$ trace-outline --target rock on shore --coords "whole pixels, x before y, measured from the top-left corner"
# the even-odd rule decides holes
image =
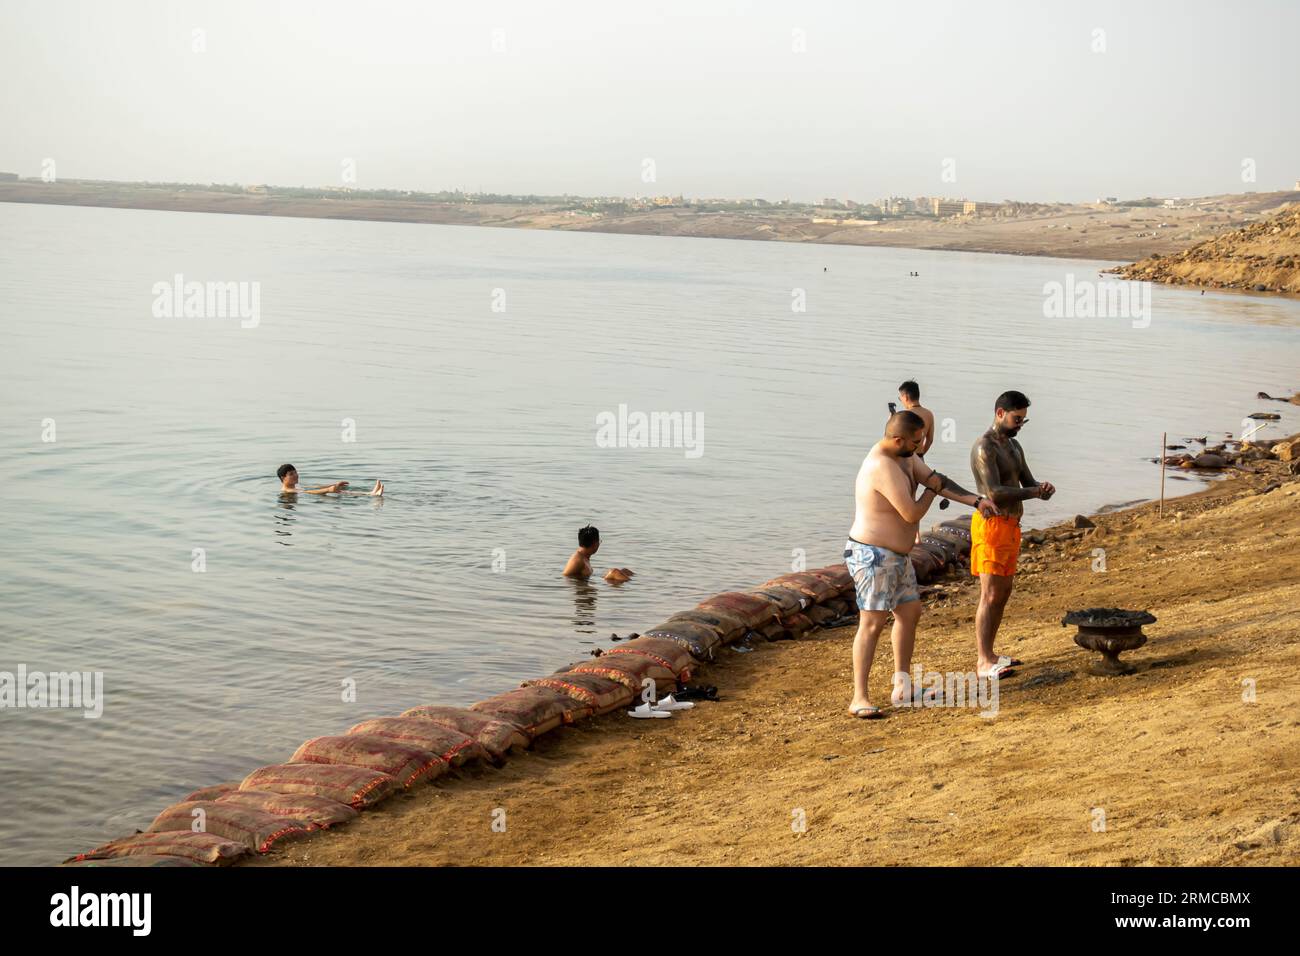
[[[1157,254],[1113,271],[1124,278],[1169,284],[1183,284],[1214,288],[1277,292],[1300,292],[1300,205],[1292,203],[1275,215],[1205,241],[1176,254],[1162,256]]]

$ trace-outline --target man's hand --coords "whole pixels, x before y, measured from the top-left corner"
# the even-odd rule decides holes
[[[987,519],[1001,514],[1001,511],[991,499],[987,497],[982,497],[978,505],[978,509],[982,517]]]
[[[330,490],[335,493],[341,492],[345,490],[349,487],[349,483],[346,481],[340,481],[330,485]]]
[[[1055,488],[1050,482],[1041,482],[1038,486],[1038,497],[1043,500],[1049,500],[1055,492]]]

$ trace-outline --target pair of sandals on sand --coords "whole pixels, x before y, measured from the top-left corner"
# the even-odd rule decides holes
[[[681,687],[676,695],[669,695],[654,703],[646,702],[628,712],[629,716],[640,719],[669,718],[674,711],[691,709],[696,705],[689,700],[717,701],[717,688],[711,685],[696,687]]]
[[[1023,661],[1002,654],[995,665],[986,673],[978,676],[982,678],[1000,678],[1014,675],[1014,667],[1022,665]],[[882,719],[885,715],[885,710],[875,705],[863,705],[849,710],[850,716],[860,719]],[[935,689],[930,689],[922,693],[922,701],[933,705],[939,699],[939,691]],[[894,708],[900,706],[895,703]]]

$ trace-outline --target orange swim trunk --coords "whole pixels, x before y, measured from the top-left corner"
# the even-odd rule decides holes
[[[1016,572],[1021,540],[1021,531],[1018,518],[1011,516],[996,516],[986,520],[977,510],[971,518],[971,570],[973,575],[990,574],[1002,576],[1013,576]]]

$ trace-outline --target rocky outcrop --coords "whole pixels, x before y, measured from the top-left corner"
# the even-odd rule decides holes
[[[1180,253],[1163,256],[1158,254],[1112,271],[1124,278],[1143,281],[1265,292],[1300,292],[1300,205],[1289,204],[1278,214],[1200,243]]]

